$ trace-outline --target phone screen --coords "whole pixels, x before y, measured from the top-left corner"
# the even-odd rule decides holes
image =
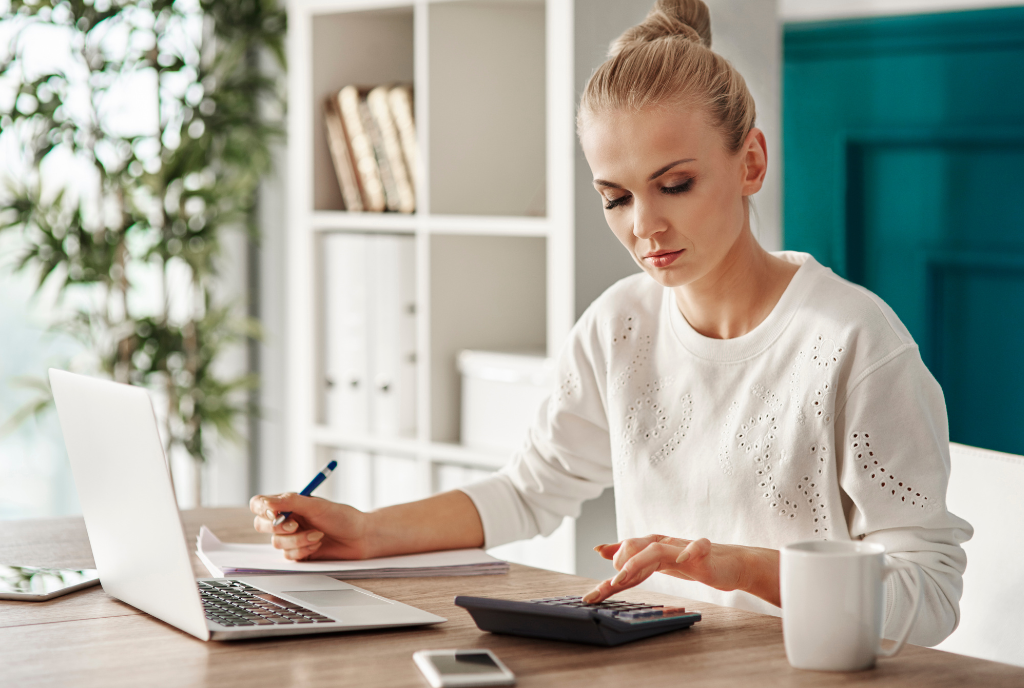
[[[482,674],[486,675],[503,673],[488,654],[481,652],[466,651],[457,652],[453,655],[431,655],[428,659],[441,675],[451,675]]]
[[[20,566],[12,566],[0,565],[0,594],[7,593],[38,595],[44,595],[54,593],[66,588],[72,587],[98,578],[98,572],[93,569],[66,569]]]

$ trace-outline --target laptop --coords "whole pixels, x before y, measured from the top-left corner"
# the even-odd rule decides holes
[[[288,574],[195,579],[151,399],[145,389],[50,369],[49,377],[96,566],[104,590],[112,596],[202,640],[227,640],[425,625],[445,622],[444,618],[380,596],[325,575]]]

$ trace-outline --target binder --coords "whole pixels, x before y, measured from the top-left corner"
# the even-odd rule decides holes
[[[370,397],[371,430],[374,434],[385,437],[414,436],[416,432],[416,330],[415,307],[415,246],[413,237],[379,235],[369,238],[372,249],[368,252],[373,263],[369,311],[372,315],[371,338],[373,345],[370,359],[372,386]]]
[[[370,431],[370,390],[368,280],[371,273],[368,264],[368,236],[356,234],[337,234],[325,236],[323,253],[324,295],[324,378],[325,397],[324,420],[332,428],[343,433],[364,434]]]

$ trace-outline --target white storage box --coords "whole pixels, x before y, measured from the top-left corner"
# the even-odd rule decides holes
[[[465,350],[458,355],[458,368],[462,376],[461,441],[464,446],[475,449],[508,454],[522,447],[541,403],[550,394],[554,381],[554,362],[542,355],[521,354]]]

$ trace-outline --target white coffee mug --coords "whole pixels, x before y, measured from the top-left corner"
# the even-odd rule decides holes
[[[886,564],[884,546],[878,543],[855,541],[804,541],[785,546],[781,552],[780,580],[784,639],[788,660],[794,668],[829,671],[854,671],[873,667],[877,657],[892,657],[902,649],[918,614],[922,585],[922,575],[918,566],[908,561],[894,565]],[[891,648],[884,650],[880,646],[885,606],[884,579],[903,567],[909,568],[914,576],[913,610],[897,641]]]

